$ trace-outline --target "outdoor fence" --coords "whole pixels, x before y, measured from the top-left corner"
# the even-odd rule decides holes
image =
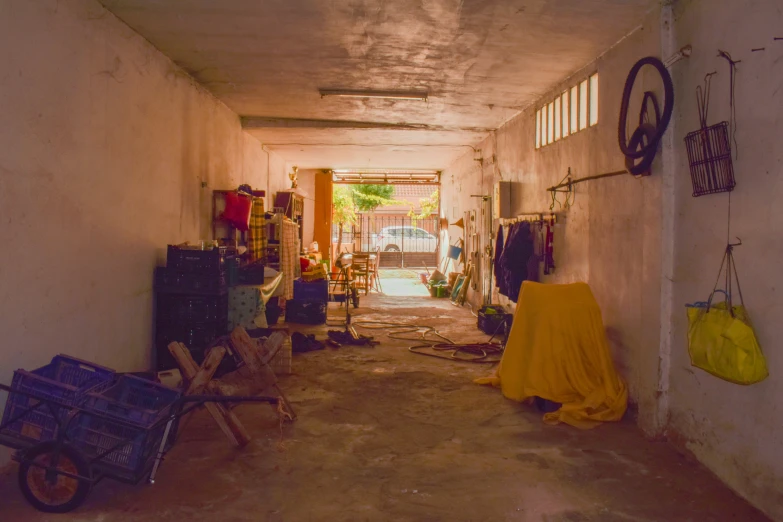
[[[380,250],[381,267],[412,267],[433,266],[437,265],[437,255],[439,244],[439,221],[436,216],[420,219],[415,219],[408,216],[375,214],[360,214],[357,225],[343,227],[342,250],[351,249],[355,251],[374,252]],[[332,237],[333,243],[338,243],[339,226],[334,223]]]

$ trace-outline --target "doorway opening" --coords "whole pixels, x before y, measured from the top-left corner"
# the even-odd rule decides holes
[[[383,282],[383,294],[398,296],[425,296],[430,295],[419,276],[420,272],[428,273],[437,266],[440,243],[440,208],[439,185],[435,183],[366,183],[336,182],[333,189],[331,239],[331,252],[333,260],[345,253],[367,253],[377,260],[378,273]]]
[[[343,253],[366,252],[380,255],[380,268],[430,268],[436,266],[440,241],[438,212],[440,207],[438,185],[378,184],[336,184],[333,191],[332,234],[332,245],[335,258]]]

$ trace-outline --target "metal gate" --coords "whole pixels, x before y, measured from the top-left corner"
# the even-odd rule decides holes
[[[439,219],[435,216],[422,219],[415,219],[408,216],[379,214],[360,214],[357,225],[343,229],[342,246],[351,245],[350,249],[356,252],[371,252],[380,251],[380,267],[411,267],[436,266],[439,243]],[[338,226],[333,224],[333,242],[337,242]]]

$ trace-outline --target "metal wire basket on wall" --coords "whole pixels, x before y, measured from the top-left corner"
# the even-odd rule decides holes
[[[697,106],[700,125],[700,129],[686,135],[685,140],[688,157],[694,197],[723,192],[731,192],[735,186],[735,182],[733,170],[729,122],[724,121],[711,126],[707,126],[708,116],[711,78],[715,73],[706,74],[703,86],[697,86],[696,90]]]
[[[685,138],[694,197],[710,194],[732,191],[735,186],[728,122],[724,121],[689,133]]]

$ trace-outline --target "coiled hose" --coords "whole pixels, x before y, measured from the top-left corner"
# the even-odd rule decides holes
[[[618,123],[618,140],[620,149],[625,157],[626,169],[633,175],[649,175],[651,167],[661,140],[671,119],[674,103],[674,87],[670,74],[661,60],[655,57],[645,57],[636,62],[629,72],[624,87]],[[628,112],[632,90],[638,73],[646,64],[655,68],[659,73],[663,82],[665,101],[663,112],[661,115],[656,96],[650,91],[645,91],[641,106],[639,118],[639,124],[628,139],[626,133]],[[655,114],[655,125],[649,122],[647,116],[648,103],[652,103]]]
[[[388,337],[392,339],[416,342],[420,344],[409,347],[409,351],[415,354],[450,360],[456,362],[479,363],[498,363],[505,347],[501,344],[492,342],[499,331],[502,324],[498,327],[498,331],[485,343],[457,343],[441,334],[433,326],[381,321],[357,321],[352,324],[358,328],[373,330],[382,330],[386,332]]]

